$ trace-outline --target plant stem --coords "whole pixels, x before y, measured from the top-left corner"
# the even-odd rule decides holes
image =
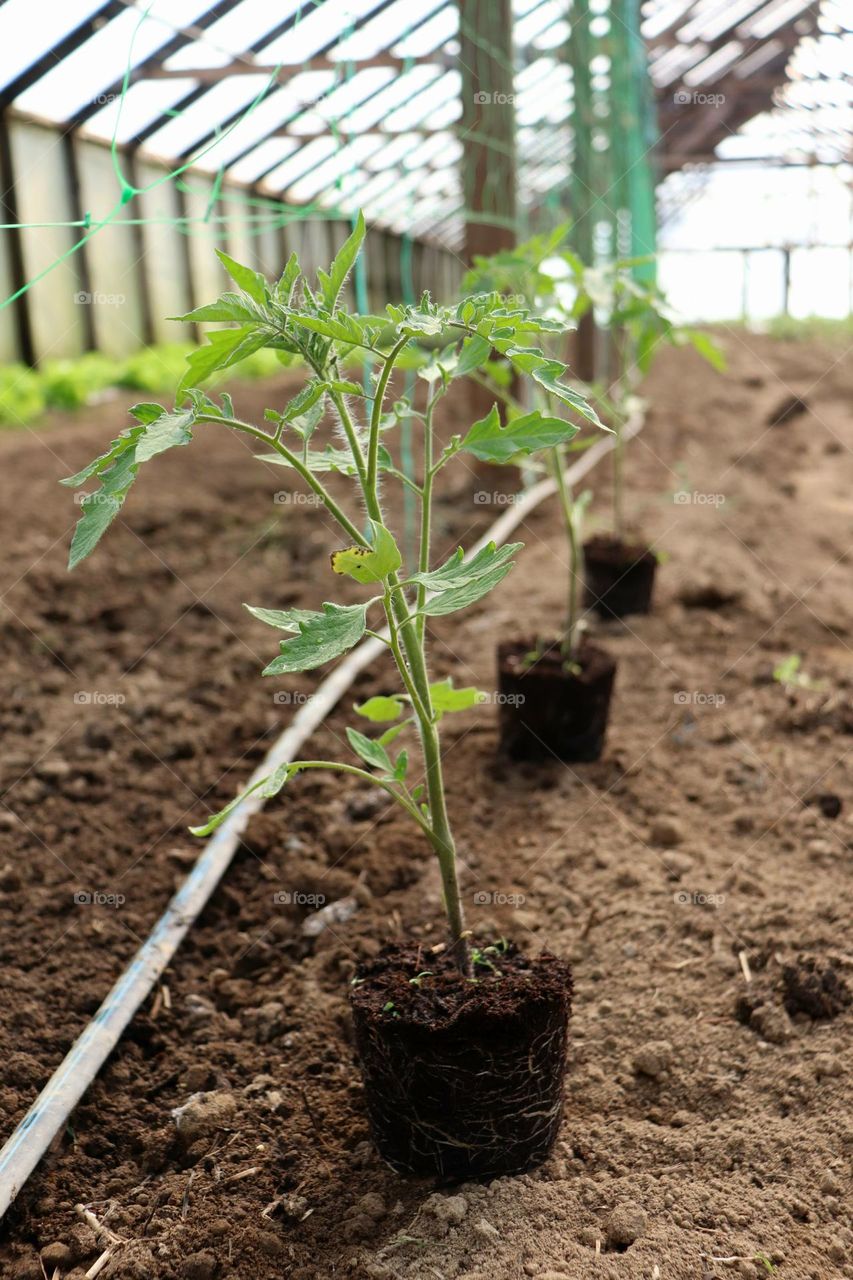
[[[263,430],[241,420],[211,415],[199,415],[196,421],[202,423],[218,424],[225,425],[241,433],[262,441],[283,457],[288,463],[306,482],[317,495],[332,515],[358,546],[369,546],[364,536],[348,518],[322,484],[299,458],[279,440]]]
[[[451,940],[451,953],[461,973],[470,978],[471,961],[456,865],[456,850],[447,813],[441,749],[429,688],[427,657],[424,652],[424,629],[420,619],[412,622],[397,572],[392,572],[386,578],[386,615],[398,672],[412,703],[418,725],[429,807],[428,839],[437,855]],[[359,472],[366,510],[371,519],[384,524],[378,481],[379,423],[381,419],[384,397],[398,352],[405,344],[398,343],[388,358],[380,376],[370,421],[369,455],[374,458],[373,466]],[[357,441],[357,433],[343,401],[337,408],[348,435]],[[422,506],[428,511],[432,497],[432,477],[424,476],[425,490]],[[421,541],[420,556],[429,555],[429,527],[427,523],[427,551]],[[432,441],[432,422],[428,422],[427,435]]]
[[[615,537],[621,540],[624,535],[624,451],[623,424],[621,412],[617,412],[614,428],[616,437],[613,452],[613,525]]]
[[[566,625],[561,646],[562,657],[569,662],[575,656],[577,645],[578,613],[578,585],[583,572],[582,561],[583,555],[579,540],[574,515],[573,499],[565,480],[565,455],[561,446],[555,446],[550,452],[551,464],[563,515],[570,555],[567,614]]]
[[[431,546],[431,511],[433,484],[435,473],[433,465],[433,414],[438,395],[430,398],[424,421],[423,472],[421,508],[421,522],[418,569],[421,574],[429,571]],[[426,601],[426,587],[419,583],[417,590],[417,610],[419,614],[416,625],[420,644],[424,643],[426,620],[421,611]]]
[[[390,377],[399,354],[409,341],[407,337],[399,340],[386,358],[376,386],[372,410],[368,443],[367,487],[372,493],[377,489],[378,467],[378,454],[381,418],[385,394]]]
[[[349,774],[378,786],[394,799],[421,828],[432,842],[432,833],[429,825],[408,795],[395,789],[391,784],[364,769],[344,763],[319,760],[301,760],[293,762],[291,767],[294,774],[309,769],[322,769]]]

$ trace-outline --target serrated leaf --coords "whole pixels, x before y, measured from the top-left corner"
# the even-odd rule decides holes
[[[484,692],[474,687],[455,688],[451,677],[430,685],[430,693],[433,710],[440,715],[466,710],[483,702],[489,696]]]
[[[358,257],[366,232],[364,214],[359,210],[354,230],[336,255],[328,274],[320,269],[317,273],[323,302],[329,311],[334,311],[341,291],[348,275]]]
[[[196,348],[187,358],[187,368],[178,387],[179,398],[190,388],[202,382],[213,373],[228,366],[265,345],[267,340],[264,333],[248,326],[214,331],[207,334],[207,344]]]
[[[399,734],[413,722],[411,717],[403,721],[393,725],[382,733],[377,740],[383,747],[387,747]]]
[[[192,438],[191,426],[194,420],[194,410],[190,409],[167,412],[162,409],[156,418],[149,412],[154,406],[140,406],[144,422],[129,429],[112,442],[109,449],[80,472],[60,482],[77,488],[95,475],[100,479],[100,487],[81,501],[81,513],[73,534],[69,555],[68,568],[73,569],[92,552],[121,509],[137,473],[140,464],[172,447],[188,444]]]
[[[173,447],[187,445],[192,439],[192,425],[196,419],[193,409],[165,413],[146,426],[137,444],[135,458],[136,463],[140,464]]]
[[[287,306],[291,305],[293,292],[301,273],[301,269],[296,254],[292,253],[274,289],[275,298]]]
[[[424,586],[430,591],[445,591],[462,587],[477,580],[490,570],[506,562],[524,546],[521,542],[506,544],[499,549],[494,542],[490,542],[472,557],[466,560],[460,547],[438,570],[412,574],[410,581]]]
[[[188,828],[191,834],[198,837],[203,837],[211,834],[219,828],[223,823],[243,802],[247,797],[260,790],[264,798],[271,798],[278,794],[289,780],[299,770],[294,766],[285,762],[277,767],[274,772],[251,786],[210,817],[204,824]]]
[[[500,583],[513,567],[515,562],[509,561],[497,565],[466,585],[455,589],[441,592],[426,601],[421,612],[430,617],[443,616],[469,606],[484,596]]]
[[[458,377],[467,375],[481,367],[488,358],[490,353],[491,347],[487,339],[480,335],[474,335],[464,341],[452,377]]]
[[[328,446],[322,451],[308,451],[302,460],[313,474],[336,472],[350,476],[355,475],[357,470],[351,454],[346,450]],[[393,470],[394,465],[392,457],[384,446],[380,445],[378,456],[379,471]],[[278,453],[258,455],[262,461],[288,468],[292,467],[292,463]]]
[[[409,759],[407,750],[403,749],[398,755],[394,764],[392,776],[394,781],[400,782],[404,782],[407,776]]]
[[[360,704],[354,704],[354,708],[357,713],[372,722],[379,723],[384,723],[397,720],[401,714],[403,706],[402,702],[397,698],[392,696],[375,696]]]
[[[339,311],[335,316],[323,314],[314,315],[295,312],[290,317],[291,323],[328,338],[351,345],[360,345],[364,339],[364,329],[357,318]]]
[[[494,463],[507,463],[520,453],[528,454],[569,441],[578,433],[579,428],[561,419],[544,416],[537,410],[512,420],[506,427],[502,427],[497,406],[493,405],[488,415],[473,425],[462,441],[460,448],[482,461]]]
[[[249,267],[239,263],[223,251],[217,248],[215,252],[228,273],[237,285],[257,303],[264,305],[268,297],[268,288],[266,279],[262,274]]]
[[[260,317],[257,312],[248,305],[245,298],[240,295],[232,293],[224,293],[213,303],[203,305],[189,312],[168,318],[180,322],[220,322],[257,323]]]
[[[264,668],[263,675],[273,675],[310,670],[340,656],[354,646],[362,637],[366,628],[367,604],[341,606],[327,602],[322,605],[322,613],[312,613],[308,619],[298,619],[298,633],[293,638],[282,642],[280,655]]]
[[[346,731],[348,740],[354,752],[366,763],[371,767],[379,769],[389,774],[393,772],[393,765],[387,752],[378,740],[373,740],[351,727],[347,727]]]
[[[331,567],[335,573],[348,575],[363,584],[380,582],[402,565],[402,557],[393,536],[385,526],[371,519],[369,523],[369,535],[370,547],[355,546],[335,552],[331,555]]]
[[[316,616],[314,611],[298,609],[284,610],[267,609],[262,607],[256,607],[244,604],[244,608],[257,619],[274,628],[293,633],[298,633],[300,623],[309,621]]]

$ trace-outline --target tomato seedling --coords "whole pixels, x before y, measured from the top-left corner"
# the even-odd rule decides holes
[[[82,513],[71,543],[70,568],[90,554],[119,512],[141,466],[168,449],[188,445],[199,427],[223,427],[261,444],[264,459],[292,470],[304,480],[339,527],[343,543],[331,553],[332,573],[349,577],[369,589],[366,598],[355,604],[324,603],[319,611],[247,606],[254,617],[283,634],[278,655],[263,670],[268,677],[308,671],[339,658],[367,635],[378,635],[393,656],[400,684],[396,694],[371,698],[356,710],[370,724],[385,726],[376,738],[349,727],[348,741],[360,764],[307,758],[285,763],[252,788],[272,798],[301,771],[321,769],[350,774],[381,787],[418,827],[438,857],[453,954],[462,972],[470,972],[470,957],[458,879],[456,853],[447,806],[439,732],[442,716],[472,706],[483,697],[478,690],[429,679],[427,622],[469,606],[492,590],[509,572],[521,544],[489,545],[467,557],[460,547],[434,569],[431,544],[434,486],[439,473],[457,453],[494,463],[565,445],[580,429],[566,415],[598,421],[585,396],[561,380],[567,367],[534,344],[545,335],[562,332],[563,323],[508,303],[496,293],[476,294],[449,308],[435,305],[426,292],[415,306],[388,305],[385,317],[354,314],[345,305],[345,285],[365,238],[362,215],[330,267],[310,285],[293,255],[275,283],[220,252],[219,257],[238,288],[180,318],[190,322],[225,322],[229,327],[208,332],[207,343],[190,354],[173,410],[145,402],[131,409],[136,424],[121,434],[99,458],[63,483],[76,488],[95,480],[99,488],[82,499]],[[524,380],[547,394],[550,411],[512,409],[503,423],[496,407],[441,448],[434,428],[435,408],[456,379],[477,374],[498,355]],[[267,410],[264,427],[238,419],[228,394],[215,401],[198,384],[264,347],[280,353],[285,361],[297,359],[308,370],[305,384],[284,408]],[[421,507],[417,563],[406,566],[389,522],[379,482],[409,486]],[[439,350],[419,372],[428,389],[423,409],[411,399],[391,400],[392,375],[411,347],[424,339]],[[424,439],[419,479],[401,472],[383,440],[405,418],[417,419]],[[413,783],[409,752],[396,746],[399,734],[415,729],[420,749],[422,782]],[[332,471],[350,480],[354,507],[338,501],[323,480]],[[245,792],[192,832],[201,837],[213,832],[249,793]],[[345,377],[346,362],[359,355],[368,361],[365,386]],[[321,449],[315,443],[328,413],[335,433]]]

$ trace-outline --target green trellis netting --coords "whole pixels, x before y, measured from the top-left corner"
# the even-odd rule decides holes
[[[213,244],[272,272],[293,247],[310,266],[325,259],[361,206],[375,230],[354,283],[356,305],[367,308],[429,288],[440,297],[451,292],[471,254],[492,251],[526,234],[572,220],[574,248],[590,262],[654,251],[653,101],[639,29],[639,0],[326,0],[270,6],[255,0],[153,0],[148,6],[77,0],[87,19],[65,36],[65,58],[35,76],[23,65],[7,87],[0,162],[5,192],[0,241],[0,355],[33,363],[90,349],[125,352],[152,341],[185,338],[160,317],[185,310],[219,284]]]

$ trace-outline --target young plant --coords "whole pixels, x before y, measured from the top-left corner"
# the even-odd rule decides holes
[[[613,453],[613,534],[621,541],[625,533],[624,431],[638,400],[634,392],[637,375],[647,373],[659,344],[689,344],[719,369],[723,358],[713,342],[703,333],[678,326],[661,291],[638,278],[636,269],[650,260],[646,259],[619,261],[597,268],[585,264],[565,244],[569,226],[561,226],[548,236],[538,236],[488,258],[478,258],[463,282],[463,289],[490,288],[511,296],[557,322],[561,333],[575,328],[583,316],[594,309],[598,323],[610,332],[611,367],[607,381],[584,387],[583,392],[615,434]],[[577,652],[579,626],[577,582],[583,577],[583,555],[580,528],[584,505],[572,497],[561,480],[565,470],[565,445],[559,444],[551,452],[550,469],[557,482],[569,550],[570,580],[568,612],[562,650],[570,656]],[[543,403],[544,411],[551,411],[545,388]],[[583,447],[592,441],[588,437],[578,443]]]
[[[543,340],[556,360],[556,342],[573,326],[570,302],[561,291],[559,280],[566,273],[560,266],[559,247],[565,236],[562,226],[549,236],[538,236],[516,247],[502,251],[489,258],[478,258],[462,282],[464,291],[488,289],[498,291],[509,303],[530,305],[553,322],[554,328]],[[564,662],[569,669],[576,660],[582,635],[582,617],[579,588],[583,578],[582,521],[592,495],[588,490],[576,497],[568,487],[565,477],[567,466],[567,443],[561,440],[546,451],[546,465],[556,485],[566,537],[569,560],[566,618],[560,641]],[[474,376],[505,401],[509,413],[521,411],[503,367],[491,361],[487,369]],[[540,383],[532,388],[541,410],[549,414],[553,409],[550,389]],[[592,390],[578,385],[577,392],[585,399],[592,399]],[[586,447],[593,437],[586,437],[572,447]],[[558,275],[550,273],[556,258]],[[604,426],[596,417],[597,426]]]
[[[507,575],[522,544],[490,545],[467,557],[460,547],[435,569],[432,562],[432,507],[436,478],[451,459],[461,452],[490,463],[566,444],[580,429],[566,419],[569,412],[596,421],[586,399],[560,380],[567,367],[534,345],[542,335],[560,331],[560,325],[491,294],[468,297],[455,307],[437,307],[426,293],[414,306],[388,305],[386,317],[354,315],[344,304],[345,286],[365,236],[362,216],[328,271],[310,285],[293,255],[276,282],[218,253],[237,289],[181,318],[191,322],[228,322],[230,327],[209,332],[207,344],[191,353],[173,410],[145,402],[130,410],[136,421],[98,459],[62,483],[75,487],[97,480],[99,488],[85,497],[70,551],[70,568],[90,554],[119,511],[142,464],[170,448],[188,445],[199,428],[226,428],[261,444],[263,459],[291,469],[307,483],[340,530],[343,544],[331,554],[331,570],[367,588],[357,604],[324,603],[319,611],[247,606],[253,616],[283,634],[278,655],[263,670],[269,677],[310,670],[340,657],[367,635],[378,636],[392,654],[399,680],[398,692],[369,700],[355,709],[369,724],[384,726],[376,738],[349,727],[348,742],[360,762],[302,759],[283,764],[253,788],[272,798],[298,773],[315,769],[335,770],[377,785],[414,821],[438,857],[453,956],[462,972],[470,973],[470,956],[458,880],[455,845],[448,813],[439,732],[442,716],[472,706],[482,694],[429,678],[427,623],[478,602]],[[476,374],[496,355],[506,360],[521,377],[546,390],[555,412],[517,412],[503,425],[496,409],[442,446],[435,431],[435,408],[456,379]],[[288,361],[298,357],[309,373],[304,386],[285,407],[267,410],[265,427],[238,419],[227,393],[215,402],[197,384],[261,349],[272,349]],[[417,563],[405,566],[382,497],[382,481],[409,486],[421,507]],[[420,374],[428,387],[424,405],[390,397],[394,372],[421,338],[441,348]],[[385,442],[401,421],[416,418],[423,436],[422,464],[418,479],[399,471]],[[422,780],[415,781],[408,749],[396,749],[399,734],[416,731]],[[332,471],[350,480],[353,504],[339,502],[324,479]],[[366,386],[347,380],[342,370],[355,353],[368,360]],[[250,792],[245,792],[192,832],[202,837],[213,831]],[[326,414],[333,419],[333,438],[316,447]]]
[[[679,326],[666,298],[655,283],[644,280],[637,270],[653,260],[646,258],[622,260],[598,267],[585,266],[572,252],[564,251],[560,258],[569,270],[574,296],[569,318],[576,323],[590,311],[595,311],[597,322],[610,333],[607,377],[592,398],[614,430],[616,437],[613,452],[612,494],[612,533],[617,540],[623,540],[626,532],[625,507],[625,427],[640,402],[636,394],[636,382],[649,371],[655,354],[662,344],[677,345],[689,344],[718,370],[724,367],[722,354],[710,338],[702,332]]]

